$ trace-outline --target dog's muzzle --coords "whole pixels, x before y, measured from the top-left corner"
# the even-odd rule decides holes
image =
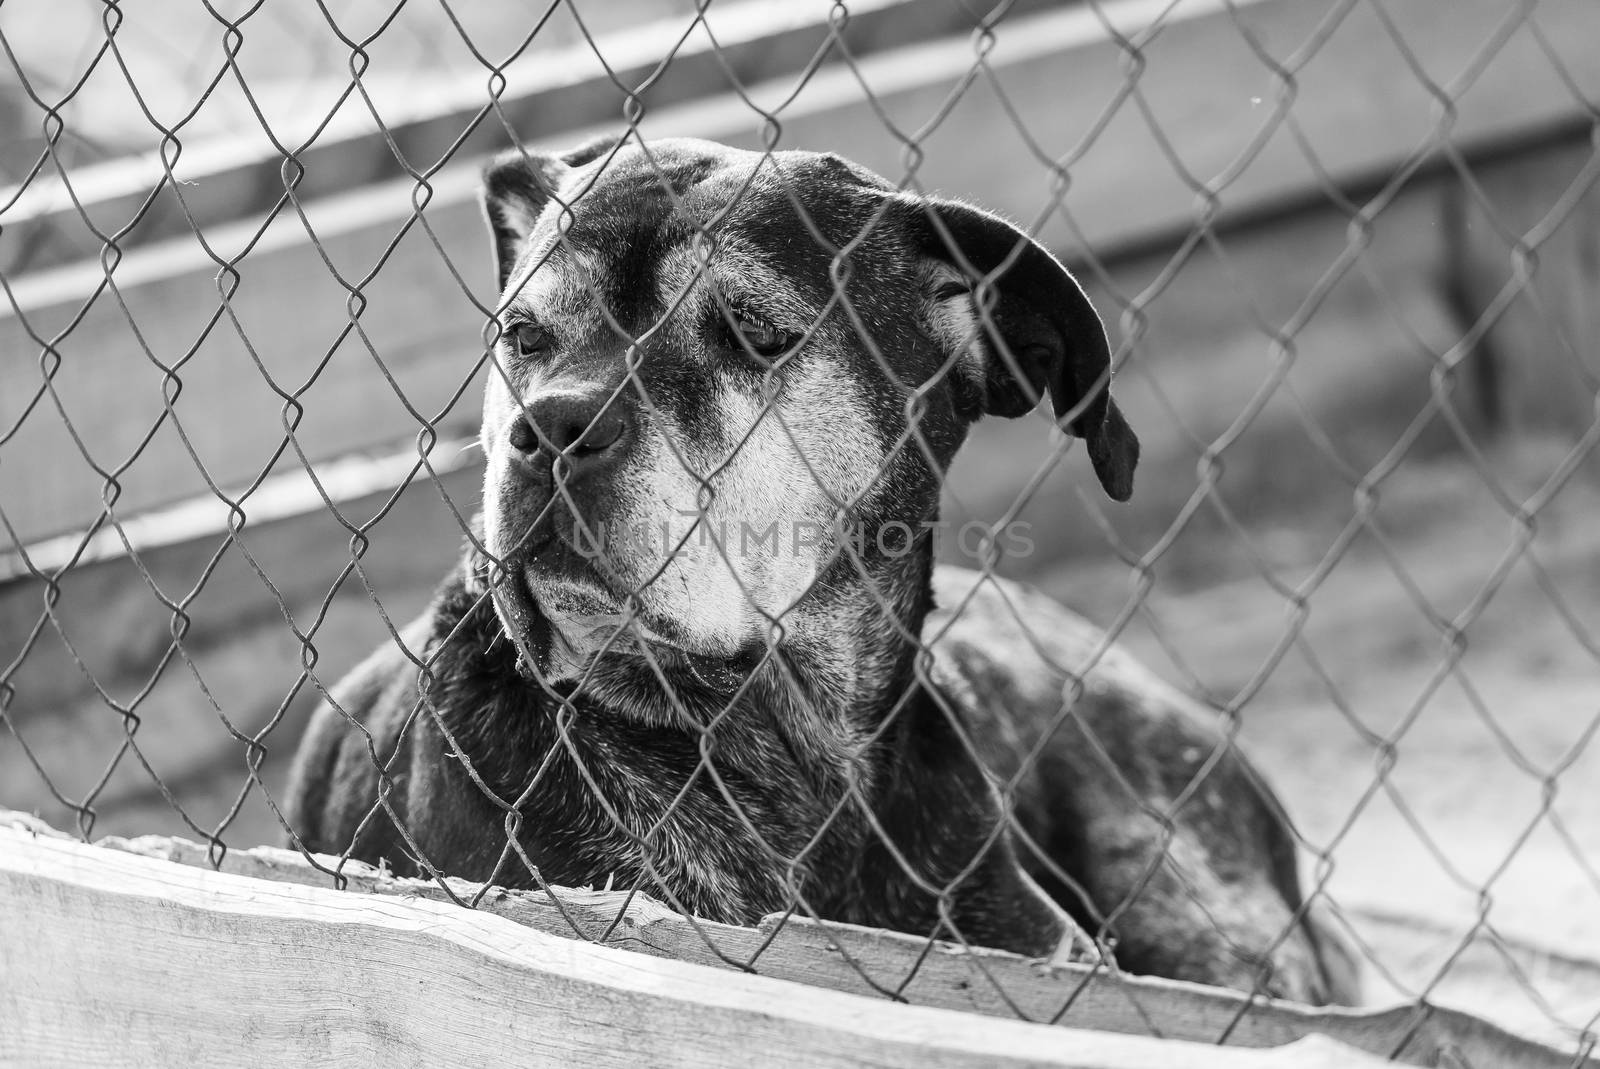
[[[637,421],[632,407],[619,392],[596,386],[579,392],[567,391],[534,399],[524,405],[520,414],[512,420],[507,436],[514,462],[531,471],[553,468],[556,477],[572,487],[605,478],[627,454],[637,434]]]
[[[497,548],[525,562],[560,560],[565,550],[580,550],[597,539],[613,504],[617,473],[633,453],[640,429],[634,405],[617,390],[597,384],[536,397],[514,412],[505,431],[505,474],[509,477],[499,488],[502,509],[515,544]]]

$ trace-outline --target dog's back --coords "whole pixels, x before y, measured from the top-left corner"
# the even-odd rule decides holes
[[[379,858],[395,861],[398,843],[387,818],[367,819],[378,804],[380,763],[391,777],[407,774],[408,718],[417,705],[417,668],[399,644],[387,641],[338,683],[331,692],[333,702],[323,701],[313,714],[291,768],[287,790],[285,816],[299,844],[311,852],[339,855],[349,851],[354,857],[376,863]],[[404,629],[401,639],[414,656],[423,653],[431,630],[431,613]]]
[[[1089,933],[1113,940],[1120,965],[1134,972],[1169,976],[1211,975],[1235,987],[1296,991],[1317,1001],[1355,1002],[1360,994],[1356,963],[1319,908],[1305,909],[1290,823],[1272,792],[1210,713],[1151,673],[1082,618],[1027,586],[959,568],[941,566],[934,575],[938,608],[926,620],[922,638],[936,654],[935,678],[958,710],[980,755],[1011,795],[1019,828],[1018,859]]]

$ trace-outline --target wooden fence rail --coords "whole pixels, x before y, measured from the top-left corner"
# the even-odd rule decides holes
[[[835,37],[857,57],[972,28],[975,17],[959,5],[929,4],[919,0],[852,0],[843,12],[829,5],[757,0],[724,4],[718,0],[690,32],[687,14],[607,34],[593,47],[585,40],[551,51],[532,50],[495,72],[485,67],[415,86],[405,98],[383,99],[381,127],[364,107],[339,114],[307,143],[278,146],[262,129],[74,168],[65,180],[49,166],[23,188],[0,188],[0,221],[8,238],[0,253],[0,270],[10,275],[99,256],[104,235],[114,235],[122,251],[241,219],[262,217],[291,189],[301,200],[314,200],[399,175],[406,166],[426,174],[448,159],[471,160],[509,144],[508,127],[524,139],[538,139],[603,122],[619,122],[632,89],[639,105],[652,110],[800,71],[828,52]],[[1008,18],[1035,10],[1051,0],[1020,0],[1009,7]],[[664,70],[664,42],[680,42]]]
[[[1070,1065],[1081,1069],[1359,1066],[1383,1064],[1555,1067],[1588,1064],[1458,1012],[1427,1006],[1322,1010],[1193,985],[1073,967],[1055,968],[1000,952],[927,944],[898,934],[788,918],[776,932],[688,920],[653,902],[615,892],[490,890],[475,911],[450,903],[443,887],[328,858],[349,880],[343,892],[300,854],[267,848],[228,852],[215,871],[198,845],[154,836],[89,845],[59,835],[23,814],[0,812],[0,1021],[0,1064],[55,1062],[117,1064],[250,1059],[252,1065],[337,1060],[491,1064],[582,1058],[584,1064],[746,1064],[752,1052],[781,1053],[791,1065]],[[468,900],[479,888],[453,880],[449,890]]]

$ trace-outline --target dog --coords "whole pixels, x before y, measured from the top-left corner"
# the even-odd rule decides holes
[[[1108,337],[1081,287],[1050,253],[1004,219],[962,201],[909,194],[837,155],[792,151],[752,153],[698,140],[608,139],[557,156],[511,151],[486,168],[482,189],[501,289],[481,428],[485,489],[460,562],[424,616],[344,678],[314,715],[293,766],[286,813],[294,847],[388,864],[401,874],[458,876],[501,884],[636,887],[695,917],[747,925],[784,910],[1060,960],[1092,958],[1131,971],[1322,1003],[1355,999],[1351,958],[1300,890],[1295,843],[1281,806],[1204,710],[1138,666],[1080,618],[1024,586],[933,562],[942,477],[976,419],[1025,415],[1046,397],[1113,500],[1129,498],[1140,446],[1112,395]]]

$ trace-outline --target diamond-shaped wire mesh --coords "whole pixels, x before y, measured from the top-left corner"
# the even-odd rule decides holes
[[[93,834],[197,836],[211,853],[287,841],[336,879],[352,859],[384,862],[474,906],[447,875],[533,888],[589,884],[657,898],[690,917],[711,956],[752,971],[786,922],[892,924],[925,941],[1039,951],[1028,910],[1072,915],[1062,954],[1304,999],[1337,993],[1291,975],[1315,957],[1360,959],[1368,998],[1464,1005],[1580,1056],[1594,1044],[1600,952],[1600,825],[1583,803],[1600,715],[1600,590],[1593,570],[1600,370],[1594,350],[1600,21],[1577,0],[1473,0],[1447,18],[1378,0],[1097,0],[1083,4],[553,2],[544,8],[447,3],[50,5],[13,0],[0,9],[0,288],[0,720],[0,801]],[[1085,364],[1082,320],[1069,327],[1045,247],[1073,268],[1108,326],[1110,368]],[[1103,504],[1119,465],[1105,398],[1112,393],[1144,444],[1132,504]],[[488,213],[504,244],[498,288],[477,197],[484,161],[508,145]],[[850,959],[867,988],[913,999],[917,958],[898,976]],[[1072,1024],[1073,990],[1043,1014],[991,978],[984,1000]],[[301,744],[326,754],[289,812],[286,776]],[[668,138],[685,133],[741,144],[733,163]],[[720,927],[781,915],[751,951]],[[567,164],[550,154],[611,133]]]

